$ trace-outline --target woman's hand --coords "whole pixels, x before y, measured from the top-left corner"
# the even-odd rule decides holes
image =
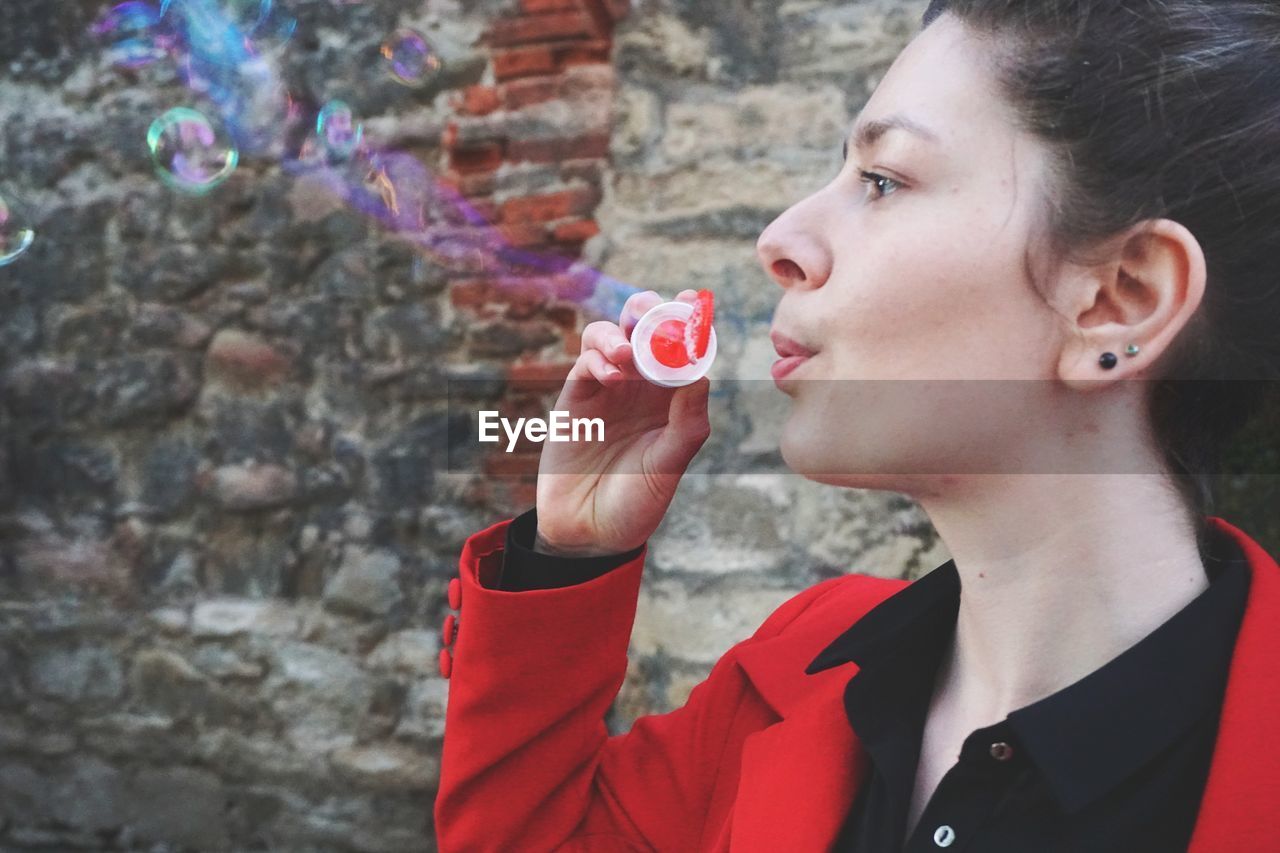
[[[538,551],[567,556],[587,556],[628,551],[645,542],[661,522],[687,466],[709,436],[708,403],[709,381],[706,377],[682,388],[665,388],[646,381],[634,367],[630,336],[641,315],[664,301],[655,291],[634,294],[623,307],[618,325],[604,320],[592,323],[583,330],[581,350],[554,408],[569,413],[570,418],[601,418],[606,424],[604,442],[545,443],[542,449],[536,491]],[[686,289],[676,299],[692,303],[697,293]]]

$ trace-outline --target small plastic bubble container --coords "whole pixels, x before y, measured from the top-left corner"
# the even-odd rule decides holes
[[[686,329],[695,315],[695,305],[686,302],[674,301],[660,304],[645,313],[632,331],[631,339],[634,363],[642,376],[654,384],[674,388],[692,384],[707,374],[715,358],[717,349],[714,328],[709,328],[703,355],[696,356],[696,346],[690,341],[687,347]],[[711,319],[708,311],[698,318],[709,326]]]

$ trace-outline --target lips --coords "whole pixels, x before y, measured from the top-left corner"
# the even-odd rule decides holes
[[[772,365],[771,372],[775,382],[779,382],[802,365],[817,352],[774,330],[770,336],[776,351],[781,358]]]
[[[816,350],[811,349],[776,331],[772,331],[770,337],[779,356],[783,358],[795,357],[808,358],[816,354]]]

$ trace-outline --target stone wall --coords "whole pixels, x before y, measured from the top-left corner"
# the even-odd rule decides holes
[[[37,223],[37,243],[0,275],[0,841],[2,849],[432,851],[431,809],[449,684],[436,669],[448,584],[465,536],[531,504],[531,453],[447,471],[460,388],[484,402],[531,406],[539,381],[564,375],[586,318],[569,293],[436,263],[268,158],[246,160],[228,182],[203,198],[178,195],[154,180],[141,140],[152,117],[185,97],[172,69],[117,70],[86,39],[100,3],[7,0],[0,12],[0,191],[24,198]],[[896,53],[916,30],[924,3],[649,0],[633,4],[571,0],[293,0],[299,30],[279,61],[293,93],[310,106],[344,97],[380,143],[411,154],[463,192],[517,247],[582,259],[621,281],[669,293],[708,285],[722,300],[720,380],[766,375],[768,323],[777,294],[753,256],[756,235],[784,207],[826,181],[838,166],[839,139]],[[653,542],[633,638],[629,676],[608,722],[619,733],[638,716],[679,707],[716,658],[794,592],[849,569],[914,578],[948,556],[917,507],[898,495],[830,490],[785,474],[775,451],[781,396],[757,404],[752,382],[721,381],[712,401],[717,427]],[[435,40],[447,62],[438,85],[410,91],[388,80],[376,61],[379,41],[396,26],[413,26]]]

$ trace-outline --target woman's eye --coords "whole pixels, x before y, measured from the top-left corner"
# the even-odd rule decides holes
[[[893,193],[897,187],[901,186],[899,182],[873,172],[865,171],[860,171],[860,182],[875,186],[879,193],[878,198],[882,198]],[[886,190],[886,185],[892,186],[894,190]]]

